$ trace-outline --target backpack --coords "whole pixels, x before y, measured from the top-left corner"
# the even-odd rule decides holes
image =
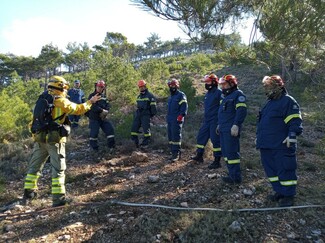
[[[52,111],[54,107],[54,97],[47,92],[49,91],[45,91],[37,99],[35,107],[33,111],[33,118],[31,127],[31,131],[33,134],[41,132],[47,132],[52,129],[54,125],[58,126],[58,124],[54,121],[61,118],[65,115],[64,114],[54,120],[52,118]]]

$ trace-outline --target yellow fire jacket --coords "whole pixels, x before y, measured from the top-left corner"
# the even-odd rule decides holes
[[[59,124],[63,124],[66,118],[66,116],[71,115],[81,115],[85,114],[88,110],[90,110],[92,105],[90,101],[89,100],[84,103],[80,104],[77,104],[72,102],[66,98],[66,94],[58,94],[58,93],[54,91],[52,91],[48,92],[54,96],[54,108],[52,111],[52,117],[54,121],[57,117],[61,117],[62,118],[55,120]],[[47,143],[62,143],[66,142],[66,137],[61,137],[58,131],[50,131],[48,134],[41,132],[42,133],[33,134],[34,139],[36,142]]]

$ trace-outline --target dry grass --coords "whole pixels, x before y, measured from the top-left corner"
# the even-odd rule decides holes
[[[0,240],[12,242],[53,242],[68,234],[71,242],[316,242],[324,239],[325,219],[324,208],[258,212],[238,212],[184,211],[161,209],[146,207],[134,207],[110,204],[111,200],[139,203],[156,204],[180,207],[185,201],[190,208],[203,207],[224,209],[259,208],[273,207],[277,205],[265,201],[265,196],[272,191],[260,163],[259,152],[254,148],[255,130],[254,117],[259,106],[263,101],[263,96],[259,95],[258,78],[263,75],[253,70],[241,76],[240,69],[235,72],[242,80],[241,87],[249,98],[249,113],[245,123],[241,141],[243,184],[236,186],[229,186],[222,183],[220,177],[227,173],[224,162],[221,169],[214,171],[207,170],[208,161],[203,164],[195,164],[188,159],[195,153],[196,136],[202,117],[202,112],[197,112],[189,115],[184,126],[183,156],[181,161],[173,164],[168,163],[169,154],[164,123],[164,107],[161,102],[159,114],[153,122],[152,130],[153,138],[150,148],[144,152],[148,155],[149,162],[136,164],[128,163],[128,159],[134,149],[132,142],[127,138],[119,138],[116,155],[108,156],[104,152],[95,158],[88,150],[88,129],[85,123],[80,129],[75,131],[68,143],[67,191],[75,201],[89,203],[93,202],[102,203],[81,207],[73,206],[62,209],[18,217],[1,218],[0,226],[4,229],[7,224],[13,225],[14,229],[12,234],[4,232]],[[296,205],[324,204],[325,192],[325,158],[321,148],[324,144],[322,131],[315,129],[308,115],[305,121],[305,132],[299,140],[298,158],[299,164],[298,172],[299,181]],[[5,204],[22,193],[23,173],[15,169],[13,175],[4,181],[5,193],[0,196],[1,205]],[[46,165],[44,174],[40,183],[41,197],[28,207],[21,209],[25,211],[31,209],[42,209],[50,206],[50,166]],[[10,170],[9,162],[12,158],[8,155],[13,154],[13,148],[5,147],[1,165],[4,170]],[[242,228],[238,231],[231,230],[229,226],[236,220]],[[150,175],[159,175],[158,183],[147,183]],[[207,144],[206,155],[207,160],[211,157],[211,145]],[[242,192],[250,188],[255,191],[251,197]],[[26,168],[26,160],[18,161],[22,168]],[[317,230],[321,230],[321,235],[312,235]],[[217,174],[213,180],[208,177],[213,173]],[[102,137],[101,148],[106,146]],[[249,75],[253,76],[254,80],[248,79]],[[306,104],[301,100],[303,109]],[[17,208],[12,213],[20,212]],[[28,142],[28,153],[31,148]],[[305,109],[306,114],[310,111]]]

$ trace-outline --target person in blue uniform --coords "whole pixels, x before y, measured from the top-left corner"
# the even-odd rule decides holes
[[[301,134],[303,130],[302,123],[302,119],[299,105],[295,99],[289,95],[284,85],[283,79],[277,75],[265,76],[262,82],[264,87],[267,98],[266,103],[260,112],[258,117],[257,132],[256,147],[260,150],[261,160],[266,174],[272,186],[274,193],[267,196],[270,201],[277,202],[280,207],[292,206],[294,203],[294,198],[296,194],[297,177],[296,173],[297,165],[296,151],[297,147],[297,136]]]
[[[77,104],[81,104],[85,102],[85,96],[83,90],[81,90],[80,86],[81,84],[79,80],[75,80],[74,82],[74,86],[73,88],[68,90],[67,97],[71,102],[73,102]],[[78,127],[79,125],[80,116],[78,115],[70,115],[68,116],[71,123],[71,127],[74,128]]]
[[[150,123],[150,118],[156,115],[157,111],[156,106],[156,99],[152,93],[148,91],[145,80],[139,80],[137,85],[139,89],[140,93],[137,98],[137,109],[135,113],[131,129],[131,138],[134,142],[137,148],[139,145],[139,135],[140,133],[139,130],[141,126],[143,130],[143,135],[144,137],[140,146],[145,147],[149,145],[150,140],[151,136]]]
[[[174,78],[168,81],[168,86],[170,91],[170,95],[168,99],[167,123],[168,138],[170,147],[172,155],[171,162],[179,161],[181,154],[180,149],[181,147],[182,129],[184,121],[184,118],[187,114],[188,107],[186,94],[179,90],[180,86],[179,81]]]
[[[191,158],[191,159],[203,164],[204,159],[203,158],[205,147],[210,138],[212,143],[213,149],[214,161],[207,167],[210,169],[216,169],[221,167],[220,160],[222,155],[221,153],[220,138],[219,134],[216,133],[216,129],[218,124],[218,111],[220,104],[222,92],[218,87],[218,77],[213,73],[204,77],[205,87],[207,91],[205,95],[204,104],[204,118],[201,126],[198,133],[197,138],[197,152],[195,156]]]
[[[220,135],[222,153],[227,165],[228,172],[228,176],[222,177],[222,179],[225,183],[234,184],[238,184],[242,182],[241,172],[240,165],[240,134],[243,123],[247,114],[246,97],[242,91],[238,89],[238,84],[237,79],[234,75],[230,74],[229,75],[225,75],[218,81],[221,86],[223,95],[222,96],[222,101],[219,108],[218,113],[218,124],[217,131]]]
[[[89,95],[88,100],[89,100],[94,96],[98,94],[101,96],[100,100],[96,102],[86,114],[89,118],[90,138],[90,146],[94,151],[98,151],[99,147],[98,142],[99,129],[101,128],[104,133],[105,133],[107,141],[107,145],[111,153],[115,147],[115,134],[114,129],[111,123],[107,118],[108,113],[110,108],[110,105],[107,99],[106,94],[106,83],[102,80],[100,80],[95,83],[95,91]]]

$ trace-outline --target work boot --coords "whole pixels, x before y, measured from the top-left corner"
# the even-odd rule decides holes
[[[53,198],[52,207],[57,207],[67,205],[71,203],[72,201],[72,199],[68,198],[63,194],[55,194],[57,195],[53,195]]]
[[[294,202],[294,196],[283,196],[283,197],[279,199],[279,201],[278,206],[281,207],[288,207],[293,206]]]
[[[284,196],[276,192],[273,194],[271,194],[267,196],[267,200],[273,202],[278,202],[281,198],[285,197]]]
[[[199,163],[203,163],[204,161],[203,157],[203,153],[199,152],[198,151],[196,155],[191,157],[191,159],[198,162]]]
[[[221,168],[220,159],[222,158],[218,157],[215,157],[214,161],[208,166],[208,169],[216,169]]]
[[[135,147],[138,148],[139,148],[139,142],[135,142]]]
[[[138,147],[139,149],[139,141],[138,136],[136,136],[132,135],[131,138],[131,139],[134,143],[137,149]]]
[[[239,184],[241,183],[241,179],[233,179],[229,176],[225,177],[222,177],[222,181],[228,184]]]
[[[24,192],[23,199],[26,200],[31,200],[36,199],[37,195],[37,192],[34,190],[29,189],[25,189]]]
[[[145,137],[140,145],[142,147],[148,147],[148,146],[150,142],[150,138]]]
[[[180,152],[174,152],[172,153],[171,162],[175,162],[179,160],[180,160]]]

